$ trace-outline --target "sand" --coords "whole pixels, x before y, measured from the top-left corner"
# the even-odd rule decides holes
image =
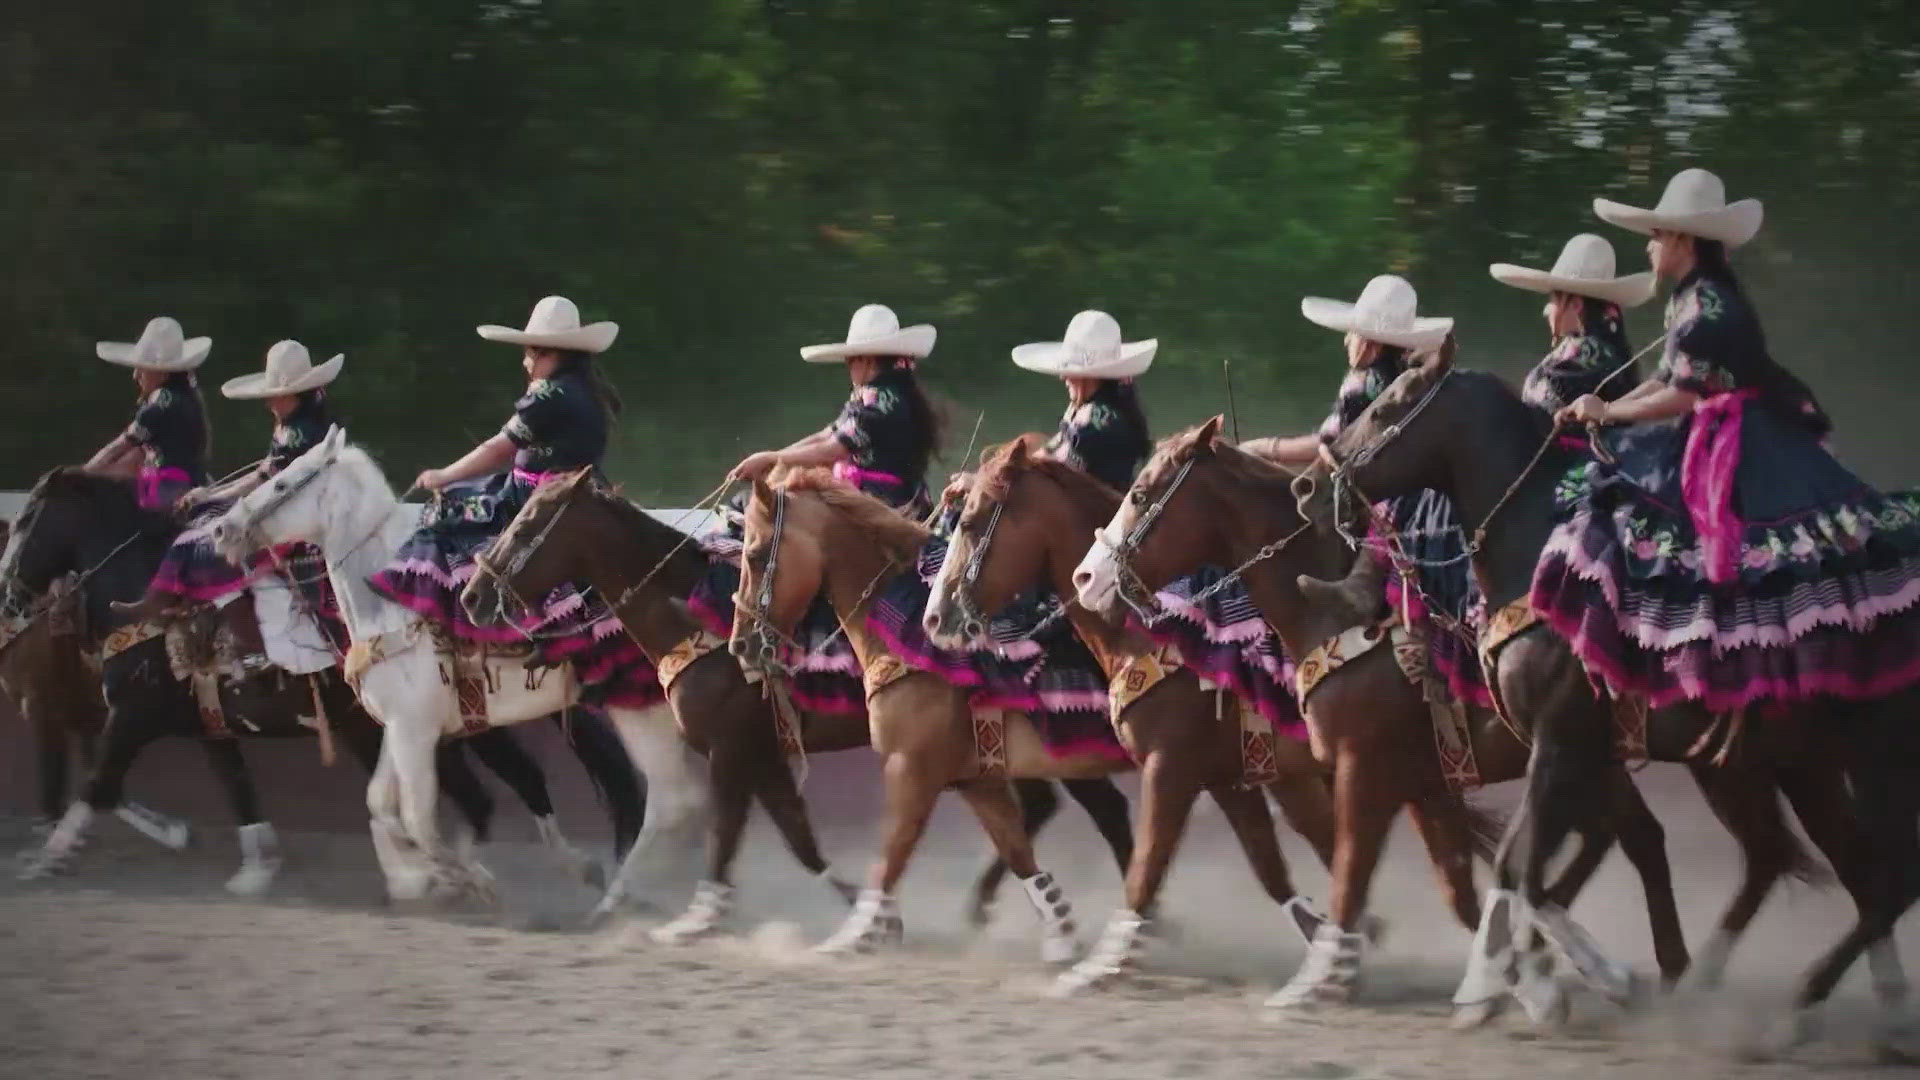
[[[1253,885],[1216,813],[1199,813],[1164,902],[1177,936],[1150,958],[1148,973],[1129,986],[1066,1001],[1047,999],[1034,918],[1016,889],[1004,893],[995,924],[977,935],[962,926],[962,888],[980,864],[985,841],[950,796],[903,890],[908,946],[884,957],[828,962],[804,951],[834,928],[838,912],[756,818],[740,866],[743,907],[726,938],[683,947],[655,946],[643,932],[663,916],[642,914],[595,930],[582,925],[593,895],[562,879],[547,853],[511,838],[487,855],[501,882],[501,907],[487,912],[397,911],[385,905],[364,831],[301,829],[284,835],[288,867],[269,901],[230,900],[220,889],[237,856],[220,817],[195,814],[202,835],[187,853],[161,851],[115,822],[103,825],[73,876],[47,883],[0,883],[0,1077],[590,1077],[938,1077],[1287,1078],[1754,1077],[1884,1075],[1864,1042],[1870,1008],[1863,972],[1850,976],[1828,1017],[1826,1039],[1781,1061],[1745,1062],[1736,1051],[1781,1009],[1799,972],[1839,933],[1851,909],[1842,894],[1793,887],[1772,900],[1734,960],[1728,989],[1712,998],[1664,999],[1634,1016],[1582,997],[1569,1030],[1538,1035],[1515,1014],[1473,1033],[1447,1031],[1448,1001],[1470,935],[1450,923],[1415,841],[1402,822],[1373,894],[1391,934],[1370,960],[1360,1004],[1297,1018],[1267,1016],[1260,1000],[1291,973],[1303,951]],[[1656,767],[1642,777],[1668,830],[1689,940],[1697,946],[1733,886],[1738,857],[1677,771]],[[848,870],[865,868],[879,798],[870,755],[816,761],[809,783],[829,852]],[[1089,943],[1119,895],[1117,874],[1083,814],[1069,803],[1040,845],[1042,862],[1068,885]],[[1638,883],[1615,855],[1575,912],[1617,956],[1646,972],[1652,963]],[[1303,892],[1325,896],[1326,873],[1291,836],[1286,849]],[[165,809],[169,783],[204,783],[204,766],[174,757],[185,778],[146,783],[139,796]],[[328,816],[348,820],[358,780],[341,773]],[[0,818],[0,847],[27,843],[25,818]],[[684,901],[691,879],[655,883],[661,906]],[[505,800],[502,819],[524,828],[525,814]],[[578,832],[591,835],[600,822],[572,813]],[[1911,958],[1920,937],[1909,924],[1902,938]]]

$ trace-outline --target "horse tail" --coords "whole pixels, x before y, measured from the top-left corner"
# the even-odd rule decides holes
[[[645,814],[644,782],[611,721],[601,709],[577,707],[554,716],[583,766],[599,805],[609,812],[614,827],[616,854],[622,858],[637,837]]]

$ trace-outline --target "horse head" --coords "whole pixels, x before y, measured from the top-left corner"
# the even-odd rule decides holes
[[[1070,592],[1073,569],[1085,552],[1089,535],[1114,514],[1120,495],[1088,475],[1041,452],[1045,437],[1030,433],[985,453],[953,533],[945,562],[935,580],[922,624],[932,640],[946,648],[961,648],[986,642],[988,618],[1037,585],[1046,585],[1063,594]]]
[[[1442,486],[1456,444],[1455,368],[1437,358],[1409,367],[1331,441],[1323,445],[1320,460],[1293,481],[1292,490],[1299,513],[1318,525],[1346,530],[1364,528],[1367,500],[1395,497],[1425,488]]]
[[[816,595],[837,584],[861,591],[858,600],[848,597],[852,608],[865,604],[890,568],[909,567],[928,536],[927,530],[877,500],[834,478],[828,470],[792,470],[769,481],[756,481],[747,506],[740,590],[734,599],[735,619],[729,647],[746,668],[764,671],[776,668],[783,642],[789,641]],[[843,618],[856,616],[851,609],[842,612]]]
[[[327,550],[329,538],[342,526],[367,519],[366,506],[381,505],[383,514],[394,500],[389,489],[383,504],[354,471],[335,468],[350,456],[360,461],[377,477],[378,471],[364,453],[346,443],[344,430],[335,425],[322,441],[238,500],[209,526],[209,536],[221,556],[240,565],[259,550],[295,541],[309,542]]]
[[[95,474],[76,467],[58,467],[43,475],[31,490],[25,507],[12,528],[0,566],[0,585],[7,610],[23,609],[48,591],[55,580],[71,573],[89,574],[89,594],[108,592],[115,598],[131,595],[144,587],[153,562],[122,555],[129,547],[141,546],[143,553],[155,557],[166,539],[156,520],[141,512],[133,486],[123,479]]]
[[[600,491],[592,479],[593,469],[587,467],[541,485],[506,528],[476,557],[476,572],[461,593],[461,603],[477,623],[512,620],[528,608],[528,599],[538,601],[558,586],[587,576],[587,555],[606,515],[600,499],[616,497]]]

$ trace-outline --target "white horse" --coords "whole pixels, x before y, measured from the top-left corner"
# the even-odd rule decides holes
[[[306,541],[321,549],[353,643],[348,663],[364,707],[386,728],[381,757],[368,789],[372,839],[391,897],[408,901],[433,893],[489,892],[488,875],[466,853],[452,854],[439,841],[435,812],[437,797],[434,750],[440,739],[462,729],[456,690],[441,677],[441,659],[425,618],[374,593],[366,580],[386,565],[420,522],[418,509],[399,502],[378,466],[336,426],[326,439],[237,503],[210,527],[218,549],[231,560],[289,541]],[[707,783],[678,732],[671,712],[665,705],[643,710],[613,708],[608,711],[649,788],[643,829],[595,913],[607,914],[624,898],[631,876],[667,835],[696,836],[707,801]],[[507,725],[548,715],[578,703],[579,687],[570,666],[533,678],[516,657],[486,663],[487,715],[491,725]]]

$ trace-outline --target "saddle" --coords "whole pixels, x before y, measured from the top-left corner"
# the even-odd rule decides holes
[[[523,673],[527,690],[537,690],[556,667],[537,665],[533,642],[504,644],[461,641],[437,624],[417,624],[408,629],[353,642],[344,659],[344,676],[357,695],[367,670],[412,647],[422,634],[430,635],[442,684],[454,689],[457,705],[457,726],[445,733],[451,736],[475,735],[491,727],[488,698],[501,689],[500,674],[509,668]]]

